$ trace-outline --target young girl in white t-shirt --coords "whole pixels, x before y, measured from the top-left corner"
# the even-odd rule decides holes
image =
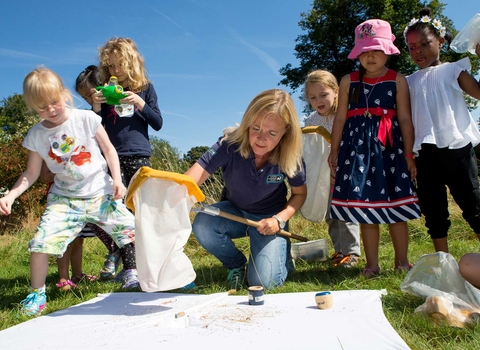
[[[467,72],[470,68],[469,58],[465,58],[453,63],[442,63],[439,58],[442,47],[449,38],[446,34],[446,29],[439,20],[430,17],[430,10],[427,8],[420,11],[420,19],[413,18],[405,29],[404,35],[411,57],[420,70],[407,77],[411,97],[412,115],[415,133],[415,140],[413,150],[416,157],[418,195],[421,211],[425,218],[425,224],[432,239],[436,251],[448,252],[447,236],[450,225],[446,187],[447,185],[453,198],[463,212],[463,216],[480,240],[480,193],[477,162],[474,148],[480,141],[480,133],[476,124],[469,112],[463,97],[463,92],[480,100],[480,84]],[[477,44],[475,53],[480,57],[480,44]]]
[[[122,201],[127,189],[122,183],[118,155],[101,124],[100,118],[92,111],[73,109],[73,98],[58,75],[47,68],[40,67],[27,74],[23,84],[23,96],[28,107],[40,116],[41,120],[30,129],[22,144],[29,152],[27,168],[6,196],[0,199],[0,215],[9,215],[14,201],[38,179],[44,161],[55,177],[48,196],[46,208],[36,232],[29,244],[31,279],[31,292],[20,304],[23,313],[30,316],[40,314],[46,305],[45,282],[48,270],[48,254],[60,257],[64,254],[68,246],[79,234],[86,223],[96,224],[109,234],[119,247],[129,246],[134,250],[134,217]],[[136,266],[132,265],[129,273],[137,275]],[[107,164],[110,170],[112,177],[107,173]]]

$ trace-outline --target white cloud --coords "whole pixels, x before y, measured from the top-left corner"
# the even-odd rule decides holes
[[[161,12],[155,8],[152,9],[164,17],[173,24],[180,29],[186,34],[184,35],[191,36],[195,36],[188,31],[188,30],[184,28],[174,21],[169,17]]]
[[[245,46],[255,55],[262,61],[278,76],[280,76],[279,71],[281,67],[279,63],[271,56],[266,52],[254,45],[248,42],[242,37],[237,33],[234,30],[230,29],[231,35],[242,44]]]
[[[0,48],[0,56],[2,56],[14,58],[37,59],[48,60],[48,58],[31,53],[9,49],[4,48]]]

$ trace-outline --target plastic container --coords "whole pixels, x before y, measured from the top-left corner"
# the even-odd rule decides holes
[[[328,247],[326,239],[319,239],[317,240],[309,241],[307,242],[295,243],[291,245],[291,255],[294,260],[302,259],[308,262],[321,261],[327,260]]]
[[[475,55],[475,47],[477,43],[480,43],[480,13],[477,13],[465,26],[455,37],[451,43],[450,46],[455,52],[460,53],[469,52]]]

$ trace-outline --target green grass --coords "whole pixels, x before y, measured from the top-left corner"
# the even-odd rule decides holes
[[[399,287],[404,276],[393,273],[393,249],[385,224],[381,231],[380,254],[381,277],[365,280],[360,276],[360,272],[365,263],[362,259],[358,268],[349,269],[335,268],[328,261],[311,263],[297,260],[297,271],[288,278],[285,285],[270,293],[284,293],[328,290],[332,291],[358,289],[386,289],[388,294],[382,298],[384,313],[393,327],[412,349],[480,349],[480,327],[459,329],[443,325],[435,325],[430,319],[414,312],[415,308],[424,303],[424,299],[402,292]],[[35,224],[30,224],[31,228],[16,232],[6,233],[0,236],[0,255],[1,259],[0,280],[0,329],[5,329],[28,319],[18,315],[18,303],[28,294],[29,282],[29,255],[27,251],[28,242],[34,231]],[[192,235],[184,251],[191,259],[197,274],[196,283],[198,287],[191,293],[206,294],[227,291],[226,271],[215,258],[206,252],[196,241]],[[67,293],[61,292],[54,286],[57,281],[56,259],[51,258],[47,282],[48,314],[94,298],[98,293],[123,292],[120,284],[101,282],[82,284],[81,288]],[[457,260],[467,252],[478,251],[479,242],[468,226],[463,220],[456,206],[452,204],[451,209],[452,226],[449,233],[450,252]],[[411,262],[416,262],[421,255],[433,253],[433,246],[424,226],[423,218],[409,222],[410,236],[409,255]],[[83,272],[97,274],[103,264],[105,249],[98,239],[85,239]],[[330,241],[328,237],[326,224],[313,224],[296,215],[291,221],[290,231],[312,239],[327,238],[329,245],[329,254],[333,253]],[[248,250],[248,238],[236,240],[238,246],[247,253]],[[243,290],[236,293],[246,295],[247,291]]]

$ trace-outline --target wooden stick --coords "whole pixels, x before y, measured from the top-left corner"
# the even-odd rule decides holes
[[[241,217],[228,213],[220,211],[218,211],[217,214],[222,217],[241,223],[257,228],[260,224],[258,222],[254,221]],[[287,231],[281,230],[276,234],[278,234],[285,237],[290,237],[298,240],[303,242],[307,242],[308,240],[306,237],[294,234]]]

